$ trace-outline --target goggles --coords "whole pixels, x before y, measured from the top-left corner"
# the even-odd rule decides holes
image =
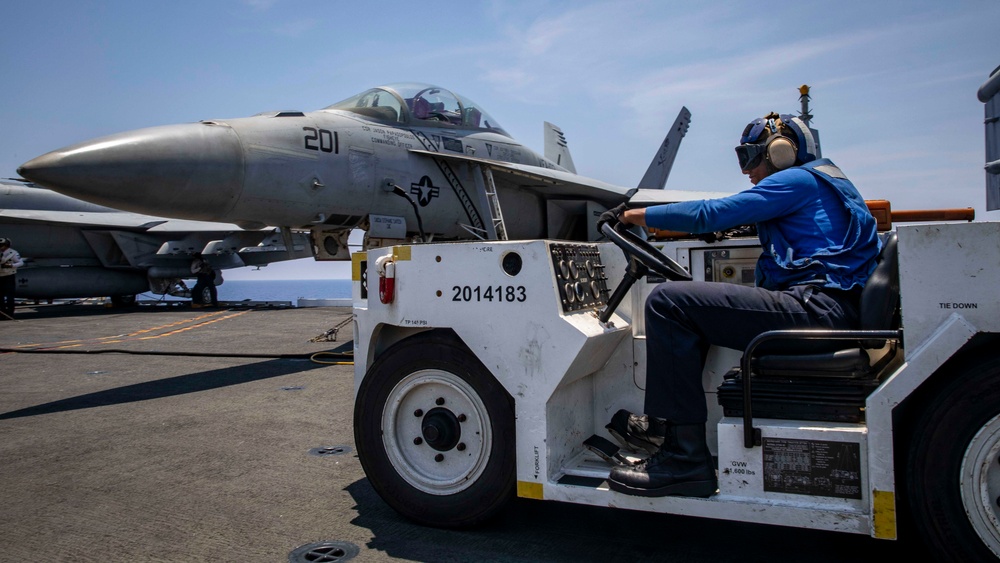
[[[742,171],[747,171],[751,170],[759,165],[767,149],[766,144],[744,144],[735,147],[740,167]]]

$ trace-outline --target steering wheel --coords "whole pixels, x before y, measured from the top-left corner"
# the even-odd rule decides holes
[[[693,278],[683,267],[674,260],[665,255],[650,244],[625,228],[624,224],[618,221],[613,228],[610,223],[606,222],[600,225],[600,230],[608,239],[619,247],[626,255],[634,258],[656,273],[672,281],[689,281]]]

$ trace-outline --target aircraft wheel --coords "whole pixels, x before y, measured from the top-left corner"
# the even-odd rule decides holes
[[[403,340],[390,348],[372,365],[360,386],[354,412],[355,442],[361,462],[370,482],[386,503],[403,515],[421,524],[448,528],[472,526],[496,514],[514,494],[515,468],[513,402],[504,389],[462,343],[449,336],[428,332]]]
[[[193,295],[192,297],[194,302],[198,304],[208,306],[213,304],[211,288],[206,286],[201,290],[199,295]]]
[[[907,493],[915,526],[926,542],[944,561],[991,561],[1000,558],[1000,421],[1000,358],[981,358],[953,370],[953,378],[933,399],[914,428],[907,463]]]

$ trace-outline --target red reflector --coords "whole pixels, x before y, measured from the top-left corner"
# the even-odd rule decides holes
[[[386,304],[392,303],[394,298],[394,288],[395,278],[379,277],[379,295],[381,303]]]

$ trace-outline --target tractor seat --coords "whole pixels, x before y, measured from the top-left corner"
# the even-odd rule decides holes
[[[749,359],[751,371],[755,377],[831,377],[860,378],[872,377],[895,356],[897,341],[883,338],[869,338],[849,330],[806,329],[802,330],[772,331],[763,334],[748,346],[746,355]],[[896,232],[889,232],[882,236],[882,247],[877,266],[860,294],[860,331],[889,331],[899,329],[899,282]],[[836,348],[817,353],[777,353],[777,347],[783,345],[792,350],[799,350],[811,343]],[[765,341],[771,342],[765,353],[755,354],[755,349]],[[850,346],[836,345],[838,341]]]
[[[726,416],[743,416],[746,447],[759,443],[759,431],[752,427],[753,415],[771,418],[857,422],[863,419],[865,398],[877,387],[882,376],[895,357],[901,341],[899,304],[900,300],[896,233],[885,233],[876,268],[862,291],[860,298],[860,326],[858,330],[805,329],[769,331],[758,336],[748,345],[739,367],[726,374],[717,394],[717,398]]]

